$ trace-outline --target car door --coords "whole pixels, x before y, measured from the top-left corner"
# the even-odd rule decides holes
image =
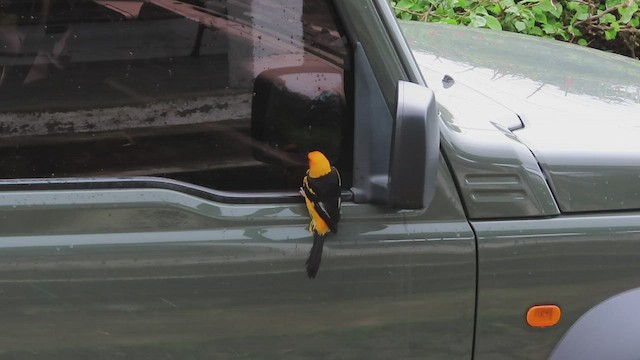
[[[345,7],[322,1],[226,1],[188,2],[154,0],[145,2],[92,1],[9,9],[18,21],[1,39],[15,45],[3,60],[0,160],[0,309],[0,353],[3,358],[85,359],[89,358],[276,359],[364,358],[373,359],[429,357],[447,359],[471,358],[476,284],[475,243],[445,162],[440,160],[433,199],[424,209],[399,209],[357,196],[359,161],[353,140],[374,142],[357,125],[366,113],[383,117],[368,110],[375,99],[392,115],[388,102],[392,89],[373,89],[399,70],[381,68],[375,54],[392,42],[381,42],[356,23],[383,24],[378,4],[350,1]],[[305,170],[305,153],[321,148],[343,174],[343,207],[339,233],[328,238],[319,276],[307,279],[303,266],[312,241],[307,229],[308,215],[297,190]],[[373,31],[387,34],[381,25]]]

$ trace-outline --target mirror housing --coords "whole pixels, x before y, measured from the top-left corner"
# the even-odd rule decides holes
[[[321,149],[333,163],[338,162],[341,151],[343,129],[347,113],[344,94],[342,87],[343,81],[341,73],[327,66],[313,64],[301,66],[270,69],[259,74],[254,82],[251,118],[251,135],[253,139],[267,146],[253,146],[253,158],[265,163],[281,165],[285,155],[300,162],[305,167],[307,163],[307,152]]]
[[[433,197],[436,185],[439,157],[440,138],[439,129],[439,117],[433,92],[424,86],[404,81],[400,81],[398,85],[397,112],[393,132],[391,148],[388,187],[388,204],[394,208],[409,209],[417,209],[426,208]]]

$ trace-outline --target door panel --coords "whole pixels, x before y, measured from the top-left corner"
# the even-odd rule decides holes
[[[328,239],[318,279],[307,280],[304,264],[312,242],[306,227],[309,218],[302,200],[289,194],[269,204],[270,194],[297,191],[306,167],[306,152],[321,148],[342,173],[343,191],[351,187],[354,136],[353,123],[352,46],[330,1],[292,0],[175,1],[155,0],[141,2],[99,1],[61,2],[49,10],[12,4],[6,11],[25,21],[4,36],[15,44],[0,64],[9,74],[0,80],[2,114],[0,124],[5,129],[0,146],[0,176],[5,179],[41,178],[37,180],[1,180],[0,191],[0,357],[20,359],[163,359],[306,359],[471,358],[475,297],[475,244],[445,165],[441,164],[439,185],[431,208],[425,211],[396,211],[380,206],[345,203],[339,234]],[[169,178],[203,186],[188,192],[189,185],[144,188],[85,185],[109,177],[145,184],[145,176]],[[35,29],[53,29],[46,37]]]
[[[440,187],[433,202],[439,207],[421,211],[396,211],[368,205],[345,203],[339,234],[328,239],[318,279],[308,280],[303,266],[312,241],[306,229],[307,215],[303,202],[291,204],[240,205],[219,203],[164,189],[4,192],[0,200],[0,318],[0,347],[3,358],[29,359],[146,358],[219,359],[296,359],[357,358],[375,359],[431,357],[445,359],[470,358],[475,290],[474,240],[467,223],[452,216],[450,195]]]
[[[547,359],[563,336],[578,318],[603,300],[630,289],[636,288],[640,282],[640,228],[640,214],[601,214],[584,216],[563,216],[558,218],[514,221],[487,221],[473,223],[478,239],[479,266],[478,317],[474,358],[491,360],[512,359]],[[528,326],[525,319],[527,308],[537,304],[556,304],[562,308],[562,318],[556,326],[543,329],[535,329]],[[601,347],[609,343],[607,339],[601,339]]]

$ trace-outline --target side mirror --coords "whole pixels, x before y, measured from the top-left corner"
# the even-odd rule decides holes
[[[393,131],[388,183],[389,195],[388,202],[391,207],[406,209],[418,209],[427,207],[431,200],[435,190],[438,167],[440,138],[439,129],[439,119],[433,92],[426,87],[410,82],[400,81],[398,85],[397,113]]]

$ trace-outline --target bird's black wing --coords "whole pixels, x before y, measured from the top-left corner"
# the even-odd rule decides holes
[[[339,173],[336,168],[332,167],[332,171],[325,175],[317,178],[313,178],[309,176],[305,177],[305,181],[303,181],[303,190],[308,199],[312,202],[316,211],[332,232],[337,233],[337,225],[340,219],[341,193],[341,181]]]

